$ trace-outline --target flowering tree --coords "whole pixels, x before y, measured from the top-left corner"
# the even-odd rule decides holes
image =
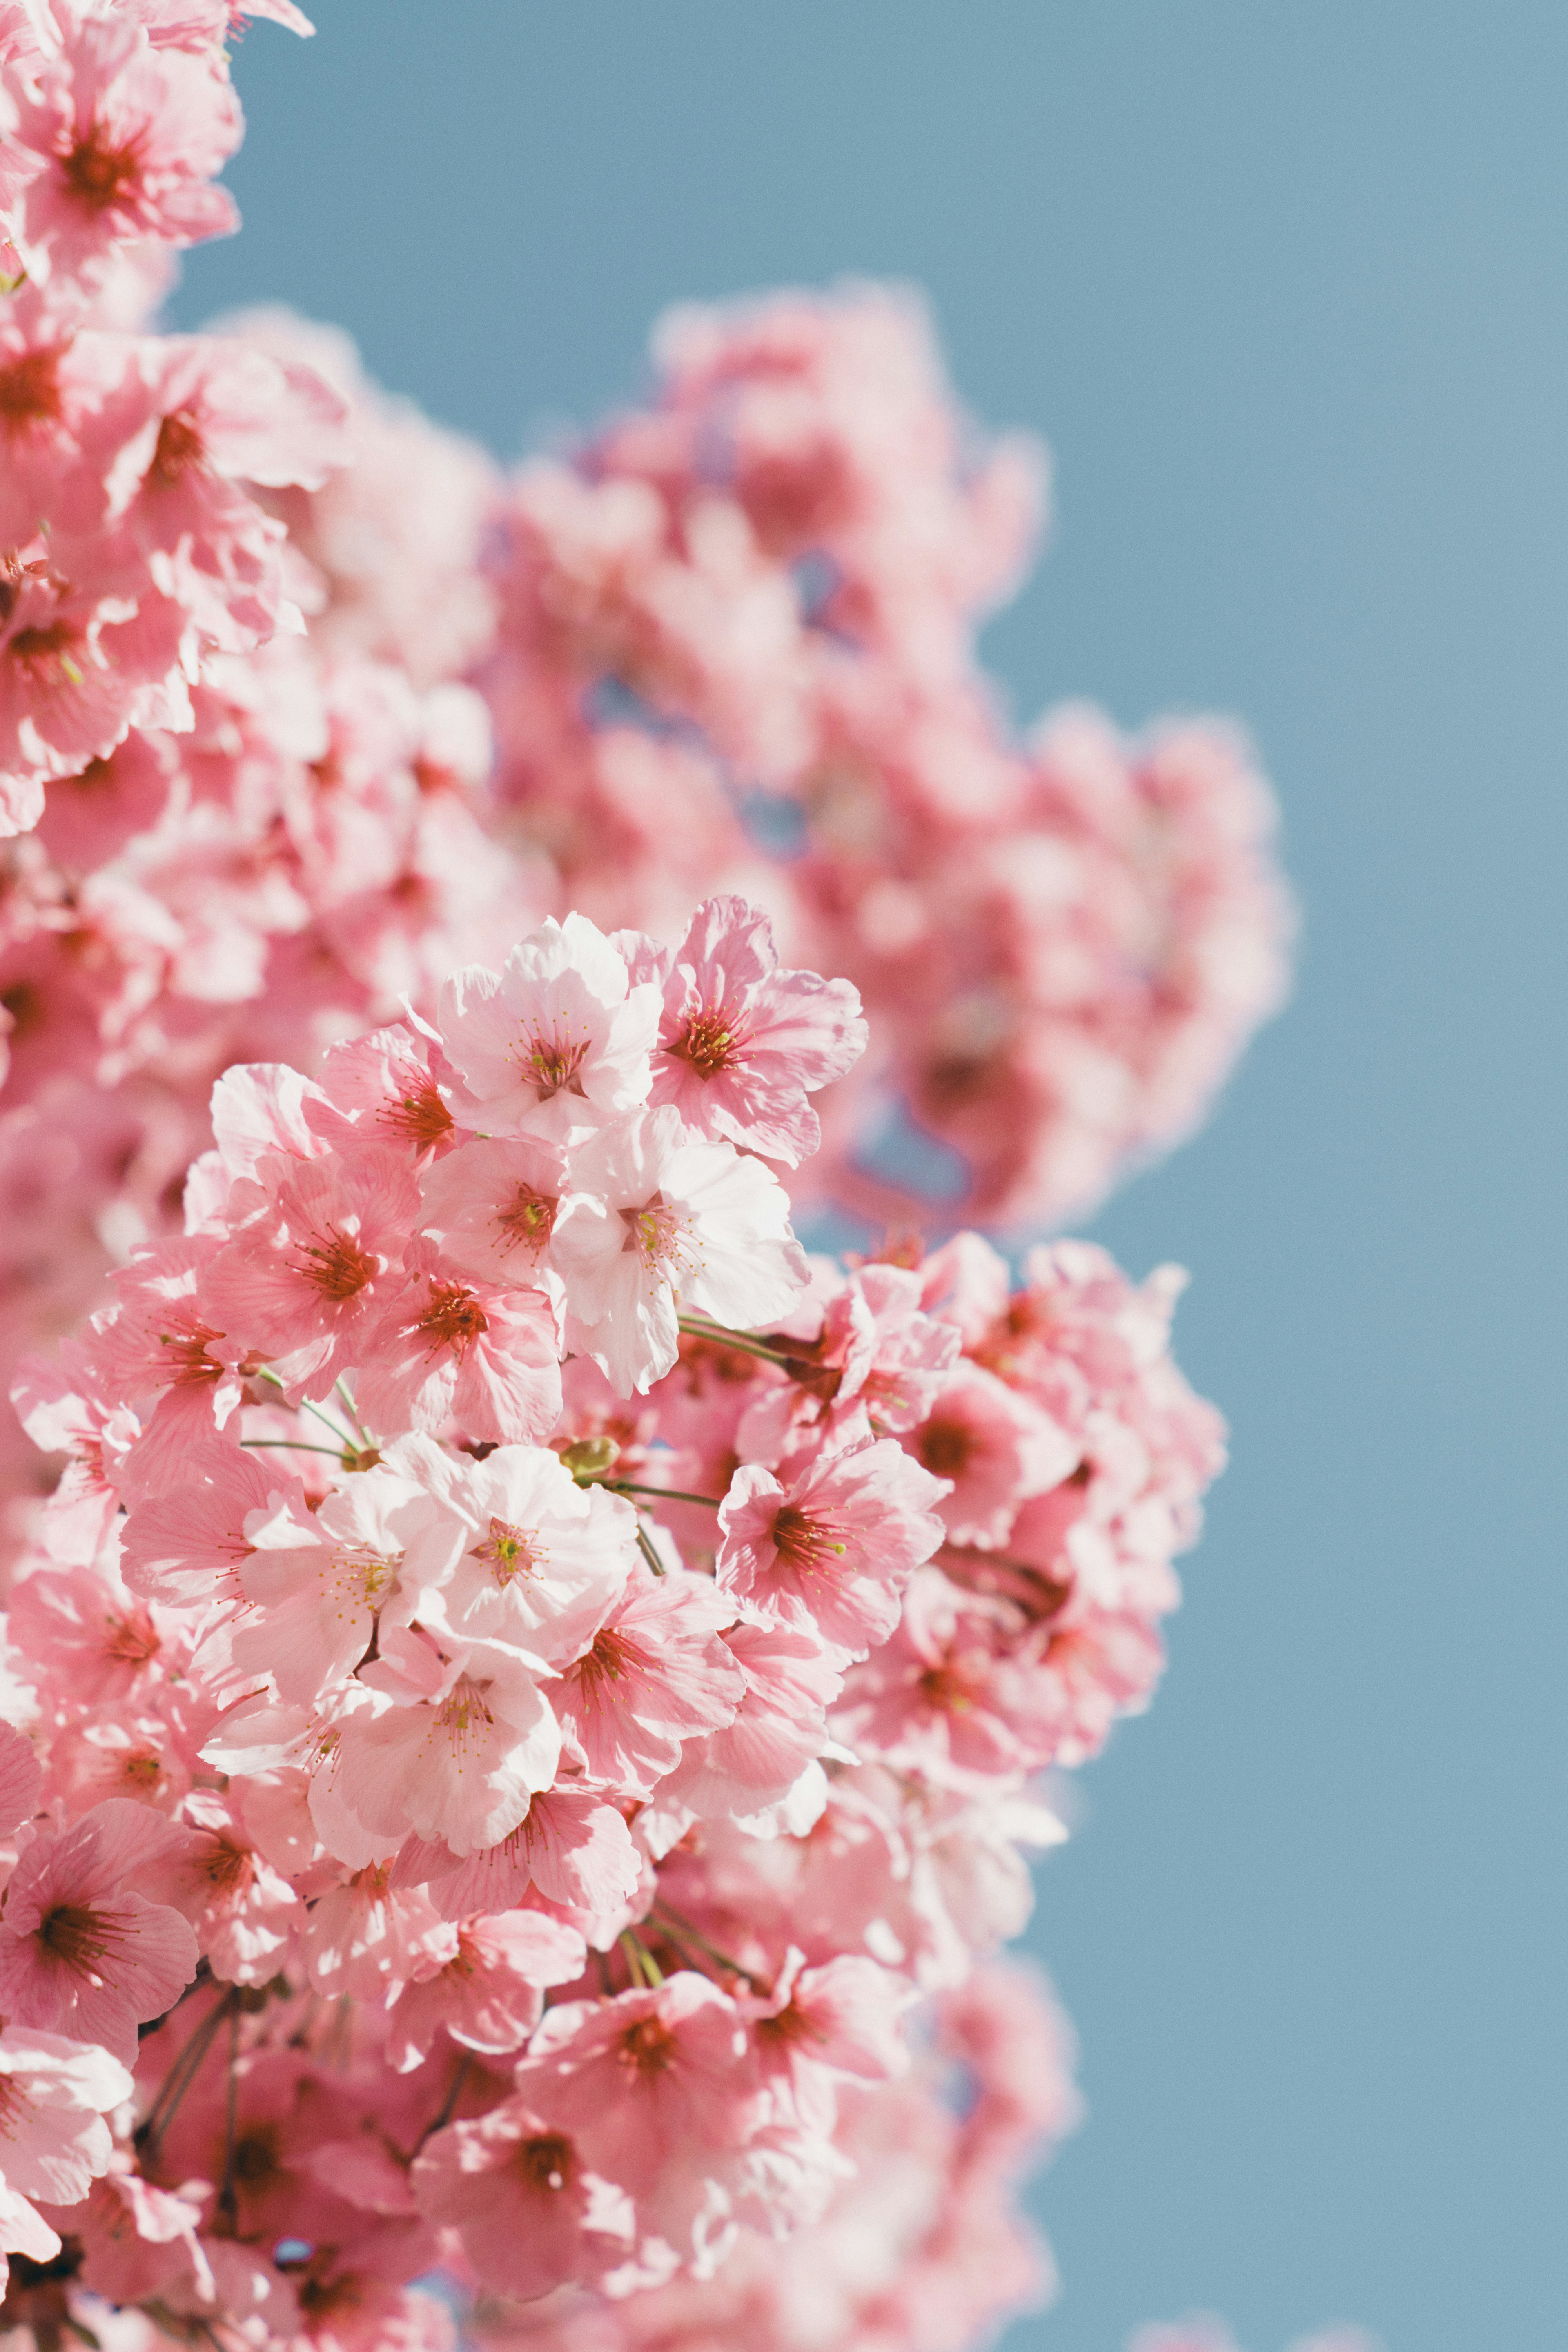
[[[954,413],[919,311],[876,289],[670,319],[647,405],[515,478],[366,384],[341,338],[271,313],[185,338],[151,328],[174,250],[236,225],[216,175],[241,134],[225,45],[247,16],[310,30],[289,0],[0,0],[0,1349],[14,1377],[0,1768],[0,2244],[13,2256],[6,2323],[121,2343],[445,2344],[456,2294],[473,2336],[570,2346],[959,2347],[1047,2279],[1008,2198],[1025,2154],[1073,2121],[1069,2036],[1044,1990],[992,1954],[1028,1916],[1028,1857],[1062,1836],[1037,1776],[1082,1763],[1149,1694],[1223,1430],[1171,1360],[1172,1268],[1136,1286],[1087,1244],[1036,1246],[1019,1280],[978,1230],[1054,1221],[1191,1125],[1281,984],[1286,906],[1269,858],[1269,798],[1237,737],[1194,722],[1130,743],[1081,709],[1018,741],[974,663],[973,630],[1024,559],[1041,478],[1024,444],[985,445]],[[897,1234],[846,1266],[806,1255],[795,1223],[827,1203]]]

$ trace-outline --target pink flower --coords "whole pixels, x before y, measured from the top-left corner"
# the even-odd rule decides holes
[[[238,1569],[238,1583],[249,1605],[229,1637],[234,1664],[244,1673],[270,1675],[282,1698],[309,1706],[352,1671],[369,1649],[378,1616],[395,1592],[408,1529],[420,1499],[419,1487],[379,1466],[353,1475],[310,1513],[292,1499],[273,1501],[247,1516],[247,1553]]]
[[[513,950],[500,974],[472,965],[447,981],[441,992],[437,1023],[447,1054],[468,1089],[468,1122],[484,1130],[540,1135],[563,1143],[580,1139],[647,1099],[659,1007],[658,991],[650,982],[629,988],[625,961],[594,924],[574,912],[559,924],[552,919]]]
[[[56,273],[79,275],[105,261],[115,244],[145,237],[178,246],[233,231],[238,221],[231,198],[209,181],[238,143],[243,123],[233,90],[206,59],[177,49],[154,49],[146,33],[129,20],[79,16],[65,9],[59,42],[32,88],[15,92],[16,134],[31,171],[11,233],[31,275],[42,283]]]
[[[834,2122],[833,2077],[845,2074],[868,2081],[887,2080],[905,2072],[909,2063],[901,2029],[901,2015],[913,2000],[910,1989],[898,1978],[864,1955],[844,1954],[820,1967],[809,1969],[799,1948],[792,1948],[769,1995],[742,2001],[742,2013],[751,2018],[752,2059],[759,2078],[771,2089],[786,2114],[830,2133]]]
[[[194,1975],[199,1953],[195,1938],[179,1912],[137,1890],[163,1884],[192,1845],[191,1834],[143,1806],[119,1799],[97,1805],[68,1831],[40,1834],[28,1844],[9,1881],[0,1928],[0,2010],[13,2023],[100,2044],[128,2063],[136,2054],[136,2024],[165,2011]]]
[[[9,2016],[0,2032],[0,2140],[5,2151],[0,2182],[0,2248],[21,2252],[34,2262],[48,2262],[60,2252],[60,2239],[33,2209],[29,2200],[70,2205],[86,2196],[93,2179],[106,2172],[113,2145],[104,2114],[130,2099],[133,2086],[128,2069],[109,2052],[30,2028]]]
[[[211,1242],[194,1238],[163,1243],[142,1253],[113,1280],[116,1304],[95,1317],[83,1343],[89,1363],[110,1391],[153,1408],[142,1415],[142,1432],[130,1455],[120,1485],[123,1495],[156,1493],[177,1478],[184,1449],[210,1439],[239,1402],[240,1383],[222,1354],[213,1352],[224,1335],[208,1318],[203,1286],[215,1254]]]
[[[679,948],[648,963],[648,974],[662,982],[663,1003],[649,1104],[674,1103],[690,1133],[710,1139],[724,1139],[794,1167],[819,1148],[820,1123],[805,1097],[846,1073],[865,1049],[867,1032],[856,990],[845,981],[825,982],[813,972],[780,971],[768,918],[739,898],[721,895],[700,907]]]
[[[645,1797],[679,1759],[682,1739],[707,1733],[731,1720],[745,1693],[744,1678],[716,1631],[732,1619],[732,1609],[706,1579],[678,1573],[658,1580],[639,1569],[587,1648],[551,1692],[564,1732],[586,1770],[602,1783]]]
[[[180,1482],[168,1494],[135,1504],[122,1528],[121,1571],[131,1591],[168,1604],[199,1602],[219,1596],[235,1601],[244,1596],[237,1571],[255,1549],[246,1526],[258,1512],[286,1513],[300,1518],[308,1507],[300,1478],[279,1467],[274,1455],[260,1455],[215,1437],[184,1452]]]
[[[422,1177],[423,1223],[453,1264],[492,1283],[538,1284],[557,1265],[552,1237],[563,1194],[571,1189],[565,1151],[543,1138],[529,1136],[508,1140],[475,1140],[463,1143],[437,1162]]]
[[[427,1488],[427,1499],[409,1517],[405,1581],[418,1592],[421,1621],[445,1629],[457,1640],[494,1639],[562,1666],[577,1658],[626,1589],[636,1562],[636,1514],[630,1503],[601,1487],[580,1488],[555,1454],[543,1448],[504,1445],[479,1462],[456,1463],[426,1441],[409,1440],[395,1450],[393,1460]]]
[[[701,1818],[728,1813],[751,1817],[783,1801],[828,1743],[826,1710],[843,1686],[840,1665],[815,1632],[774,1623],[742,1623],[727,1629],[721,1636],[745,1678],[745,1695],[731,1724],[683,1744],[679,1765],[660,1784],[657,1800],[661,1808],[684,1806]]]
[[[532,1662],[497,1644],[466,1643],[446,1657],[429,1641],[393,1632],[384,1642],[381,1660],[360,1678],[396,1696],[390,1707],[359,1711],[339,1724],[334,1792],[365,1831],[388,1852],[410,1832],[444,1843],[458,1857],[504,1840],[524,1818],[533,1791],[550,1788],[559,1761],[561,1737],[554,1716],[528,1670]]]
[[[306,1116],[328,1141],[337,1141],[342,1118],[358,1123],[362,1134],[414,1150],[420,1159],[447,1148],[456,1138],[455,1123],[443,1087],[453,1076],[439,1049],[429,1037],[407,1024],[395,1024],[334,1046],[324,1058],[321,1100],[307,1103]]]
[[[421,1241],[411,1247],[409,1283],[360,1339],[356,1403],[368,1426],[388,1434],[408,1428],[437,1431],[454,1422],[471,1439],[503,1443],[534,1443],[548,1433],[560,1412],[561,1393],[556,1314],[547,1297],[536,1288],[501,1288],[467,1277],[443,1259],[434,1244]]]
[[[718,1517],[722,1537],[716,1570],[721,1589],[766,1613],[814,1627],[847,1654],[860,1654],[886,1639],[899,1620],[900,1598],[912,1570],[930,1558],[942,1540],[942,1523],[934,1515],[945,1488],[889,1438],[823,1455],[787,1488],[759,1465],[738,1469]]]
[[[442,2032],[460,2047],[488,2053],[513,2052],[524,2043],[541,2018],[545,1988],[575,1981],[587,1958],[583,1937],[575,1929],[534,1910],[513,1910],[498,1916],[475,1916],[448,1930],[395,2003],[389,2017],[388,2063],[402,2073],[422,2063]]]
[[[677,1360],[679,1314],[694,1312],[732,1328],[756,1328],[787,1314],[809,1279],[805,1258],[790,1229],[787,1195],[761,1161],[737,1154],[731,1146],[688,1140],[679,1112],[668,1105],[608,1129],[573,1154],[571,1193],[555,1225],[555,1260],[566,1282],[570,1340],[601,1365],[619,1395],[645,1389]]]
[[[634,2233],[633,2211],[625,2193],[587,2168],[572,2137],[537,2114],[525,2096],[505,2100],[478,2120],[455,2124],[436,2134],[416,2159],[410,2178],[420,2210],[428,2221],[455,2228],[475,2269],[504,2293],[532,2299],[566,2282],[595,2280],[615,2267],[630,2250]]]
[[[426,1885],[443,1918],[458,1919],[478,1912],[495,1913],[517,1904],[531,1885],[545,1901],[601,1917],[620,1911],[637,1886],[641,1863],[620,1812],[595,1791],[561,1783],[533,1795],[522,1822],[502,1840],[464,1860],[442,1844],[416,1837],[405,1841],[392,1869],[393,1886]]]
[[[243,1181],[230,1195],[229,1216],[240,1228],[206,1273],[204,1294],[235,1347],[269,1360],[289,1389],[325,1395],[337,1374],[362,1360],[363,1329],[404,1286],[402,1260],[408,1234],[418,1220],[418,1193],[401,1155],[387,1148],[371,1148],[345,1160],[335,1155],[301,1160],[277,1157],[262,1161],[257,1183]]]
[[[929,1471],[949,1482],[949,1492],[940,1507],[952,1541],[989,1548],[1003,1544],[1023,1502],[1069,1477],[1080,1457],[1079,1446],[1046,1413],[980,1366],[965,1361],[953,1370],[910,1445]]]
[[[78,1697],[90,1701],[126,1697],[156,1668],[172,1626],[166,1618],[161,1626],[147,1605],[129,1593],[113,1570],[104,1563],[92,1569],[44,1570],[25,1578],[13,1591],[8,1637],[25,1649],[36,1671],[67,1680]]]

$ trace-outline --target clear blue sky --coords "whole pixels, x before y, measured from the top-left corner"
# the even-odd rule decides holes
[[[1060,526],[1039,578],[989,640],[1023,716],[1064,693],[1095,695],[1128,723],[1171,705],[1234,709],[1252,725],[1280,789],[1308,931],[1296,1006],[1259,1044],[1205,1138],[1114,1202],[1097,1230],[1134,1269],[1174,1256],[1194,1271],[1180,1336],[1189,1371],[1231,1413],[1236,1441],[1156,1706],[1088,1776],[1089,1820],[1044,1874],[1033,1940],[1079,2021],[1091,2118],[1037,2193],[1067,2282],[1056,2313],[1016,2332],[1017,2352],[1116,2352],[1140,2317],[1222,2307],[1253,2352],[1333,2315],[1363,2319],[1397,2352],[1557,2352],[1568,2342],[1564,1843],[1567,1640],[1564,1018],[1568,997],[1568,16],[1559,4],[1077,0],[318,0],[313,45],[255,27],[237,66],[252,132],[233,175],[247,230],[191,263],[179,315],[274,297],[350,326],[379,376],[509,454],[543,420],[588,416],[634,387],[648,320],[668,299],[872,271],[930,289],[962,391],[984,418],[1043,430],[1058,457]]]

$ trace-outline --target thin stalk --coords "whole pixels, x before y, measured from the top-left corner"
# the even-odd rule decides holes
[[[216,2208],[233,2234],[237,2221],[237,2069],[239,2015],[237,2005],[231,2011],[226,2093],[225,2158],[222,2182]]]
[[[472,2061],[469,2053],[465,2053],[456,2068],[445,2099],[437,2115],[421,2136],[419,2147],[423,2147],[425,2143],[449,2122],[456,2108]]]
[[[298,1441],[278,1440],[243,1440],[239,1441],[243,1448],[253,1449],[303,1451],[342,1461],[345,1450],[355,1451],[345,1440],[345,1446],[330,1448]]]
[[[174,2063],[147,2117],[135,2135],[145,2162],[155,2165],[164,2135],[225,2018],[237,2009],[237,1990],[231,1987],[197,2027]]]
[[[647,1564],[656,1575],[662,1578],[667,1572],[650,1538],[639,1521],[637,1530],[637,1543]]]
[[[641,1938],[631,1929],[626,1929],[617,1939],[626,1956],[628,1969],[646,1989],[657,1990],[665,1982],[664,1975]]]
[[[369,1444],[369,1435],[358,1415],[353,1397],[348,1389],[343,1375],[339,1375],[335,1383],[336,1390],[362,1440]]]
[[[691,1923],[661,1897],[655,1904],[649,1916],[662,1927],[668,1924],[674,1927],[676,1940],[689,1942],[712,1960],[753,1987],[760,1981],[753,1974],[712,1943]]]
[[[721,1507],[722,1499],[680,1490],[666,1489],[623,1480],[596,1481],[618,1494],[653,1496],[662,1500],[703,1505],[716,1509]]]
[[[748,1337],[700,1318],[684,1316],[678,1318],[679,1329],[734,1349],[784,1367],[796,1360],[785,1353]]]

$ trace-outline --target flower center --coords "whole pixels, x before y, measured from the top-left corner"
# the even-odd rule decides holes
[[[323,1237],[303,1244],[303,1261],[293,1269],[331,1301],[342,1303],[356,1296],[374,1279],[379,1268],[377,1260],[363,1250],[353,1237],[329,1226]]]
[[[573,2159],[572,2144],[563,2135],[542,2134],[519,2142],[516,2158],[517,2167],[526,2183],[535,2189],[561,2190],[570,2183]]]
[[[218,1381],[223,1375],[223,1367],[205,1354],[206,1341],[223,1336],[203,1324],[195,1321],[182,1332],[165,1332],[159,1334],[159,1344],[169,1350],[169,1378],[174,1386],[186,1386]]]
[[[548,1553],[536,1538],[514,1526],[490,1517],[488,1538],[471,1549],[469,1556],[489,1566],[495,1583],[504,1588],[518,1574],[531,1574],[548,1559]]]
[[[67,621],[57,621],[47,625],[18,630],[9,642],[8,654],[37,691],[57,688],[64,682],[79,687],[83,682],[83,672],[75,656],[80,641],[79,634]]]
[[[62,160],[63,175],[72,194],[94,210],[102,210],[118,203],[141,174],[142,163],[139,141],[133,138],[116,147],[106,144],[103,129],[96,122]]]
[[[690,1015],[680,1036],[668,1048],[672,1055],[689,1061],[701,1079],[709,1080],[742,1060],[746,1041],[738,1018],[725,1006],[703,1008]]]
[[[974,1446],[973,1433],[965,1425],[957,1422],[934,1420],[926,1424],[919,1438],[920,1455],[923,1465],[934,1475],[953,1477],[960,1475],[965,1468]]]
[[[528,1082],[535,1087],[542,1098],[548,1098],[564,1089],[582,1095],[578,1074],[587,1055],[587,1039],[574,1043],[557,1034],[535,1032],[526,1038],[521,1058]]]
[[[776,1515],[771,1536],[780,1561],[796,1572],[810,1572],[827,1568],[846,1554],[847,1547],[835,1522],[826,1518],[815,1518],[795,1505],[784,1505]]]
[[[439,1727],[456,1743],[465,1738],[470,1730],[482,1731],[493,1723],[492,1714],[485,1703],[479,1685],[468,1675],[462,1675],[438,1711],[437,1720]]]
[[[398,1081],[405,1090],[383,1105],[376,1115],[378,1121],[422,1150],[429,1148],[453,1130],[454,1123],[449,1108],[442,1098],[433,1079],[415,1068],[398,1073]]]
[[[538,1192],[525,1183],[520,1182],[510,1202],[497,1211],[495,1221],[509,1247],[524,1249],[535,1261],[552,1236],[559,1205],[559,1198]]]
[[[176,486],[188,469],[202,463],[204,446],[198,422],[191,411],[182,408],[163,417],[157,441],[146,479],[150,486],[165,489]]]
[[[674,2061],[679,2046],[674,2033],[658,2016],[649,2015],[636,2021],[619,2036],[619,2048],[624,2062],[632,2073],[647,2077],[656,2075],[667,2070]]]
[[[37,1932],[40,1943],[66,1966],[84,1976],[98,1977],[115,1938],[115,1931],[110,1923],[89,1907],[61,1905],[49,1911]]]
[[[109,1655],[119,1662],[134,1666],[143,1665],[158,1655],[161,1643],[151,1619],[142,1612],[127,1616],[108,1615],[105,1620],[105,1648]]]
[[[58,351],[44,350],[28,352],[0,371],[0,424],[12,434],[36,424],[55,422],[60,415],[60,394],[58,378]]]
[[[660,1194],[656,1192],[642,1207],[625,1207],[619,1213],[626,1230],[623,1251],[635,1249],[648,1271],[661,1274],[673,1260],[678,1260],[686,1223],[676,1210],[664,1202]]]
[[[431,1351],[448,1347],[461,1359],[470,1343],[489,1328],[488,1319],[475,1294],[458,1282],[431,1282],[428,1303],[417,1319],[416,1328],[429,1337]]]

